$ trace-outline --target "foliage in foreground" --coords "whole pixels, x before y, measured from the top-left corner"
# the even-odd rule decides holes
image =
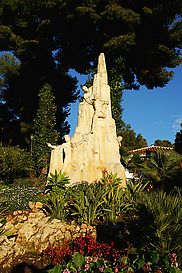
[[[86,234],[84,238],[81,234],[78,238],[65,242],[60,246],[55,248],[53,247],[49,247],[44,251],[43,256],[43,262],[46,264],[52,265],[52,269],[48,270],[49,273],[58,273],[65,272],[63,273],[78,272],[86,272],[90,273],[95,272],[101,272],[120,273],[118,272],[133,273],[151,272],[158,273],[178,273],[182,272],[178,267],[175,253],[163,254],[156,252],[141,253],[136,255],[132,254],[128,255],[126,249],[125,251],[116,249],[113,243],[111,244],[100,243],[96,241],[91,234]]]
[[[68,178],[63,175],[65,174],[59,174],[55,173],[57,174],[51,176],[48,182],[49,194],[45,198],[45,204],[49,206],[49,210],[53,213],[55,217],[61,220],[66,219],[68,220],[73,219],[81,223],[96,224],[98,221],[111,222],[115,223],[119,221],[122,213],[125,213],[133,209],[134,203],[134,197],[130,198],[133,193],[135,197],[146,188],[144,185],[137,186],[133,186],[133,190],[131,190],[132,186],[130,185],[126,190],[121,186],[122,182],[120,178],[113,174],[109,174],[102,179],[91,184],[87,182],[83,182],[69,187],[64,187],[68,182]],[[67,215],[67,216],[60,219],[60,215],[64,214],[63,209]],[[62,213],[59,212],[62,210]]]
[[[122,247],[127,247],[129,246],[137,251],[143,249],[147,250],[152,249],[165,253],[170,251],[174,251],[180,255],[181,249],[180,243],[181,239],[182,213],[182,205],[181,190],[169,193],[157,190],[149,192],[148,185],[141,181],[135,184],[130,181],[125,189],[121,187],[121,180],[111,173],[108,176],[92,184],[84,182],[67,188],[63,183],[63,188],[57,188],[44,197],[45,208],[52,217],[65,221],[74,220],[79,223],[85,223],[91,225],[96,225],[101,235],[102,239],[106,238],[106,242],[111,238],[116,241],[120,238],[122,239]]]

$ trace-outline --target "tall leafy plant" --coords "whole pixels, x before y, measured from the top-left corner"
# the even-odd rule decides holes
[[[51,217],[65,221],[67,219],[69,208],[68,203],[68,199],[69,197],[68,192],[69,190],[67,186],[69,185],[69,177],[64,173],[59,172],[55,171],[55,174],[50,174],[50,175],[47,182],[46,189],[46,194],[42,199],[43,204],[44,202],[44,208],[51,216]]]
[[[116,223],[120,218],[122,213],[128,212],[132,205],[129,201],[125,202],[125,191],[122,187],[122,182],[120,178],[117,178],[117,174],[107,174],[104,178],[94,183],[90,184],[86,182],[78,184],[70,188],[70,207],[72,216],[82,222],[85,222],[90,224],[94,224],[101,221],[110,222]]]
[[[67,173],[57,172],[57,170],[56,169],[54,174],[50,174],[47,180],[46,191],[51,192],[58,193],[62,194],[61,193],[65,191],[66,187],[67,185],[68,187],[70,179],[69,178],[66,174]]]
[[[102,216],[103,212],[104,197],[107,193],[104,189],[101,184],[96,182],[97,183],[90,184],[86,182],[78,184],[73,187],[72,186],[72,191],[71,195],[72,197],[71,208],[72,212],[72,216],[76,216],[76,217],[80,222],[84,222],[90,224],[92,224]]]
[[[101,179],[100,184],[101,184],[103,189],[106,193],[104,197],[103,198],[104,201],[103,206],[103,217],[104,221],[109,222],[115,223],[121,218],[121,214],[127,212],[131,205],[130,203],[125,202],[125,192],[123,188],[121,187],[122,183],[121,179],[117,177],[117,174],[112,174],[112,173]]]

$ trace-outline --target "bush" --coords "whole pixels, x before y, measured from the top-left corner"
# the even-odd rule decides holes
[[[30,155],[27,151],[23,150],[16,146],[17,147],[0,147],[0,180],[1,180],[8,183],[13,183],[14,179],[22,177],[26,177],[31,175],[30,174],[34,171],[34,165]]]

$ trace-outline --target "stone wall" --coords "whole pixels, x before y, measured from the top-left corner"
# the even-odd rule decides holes
[[[95,228],[85,225],[87,224],[77,225],[73,220],[70,224],[64,223],[57,219],[52,219],[48,216],[41,210],[42,206],[41,202],[34,203],[30,202],[30,206],[31,210],[27,211],[16,211],[11,215],[7,217],[7,223],[3,227],[3,232],[0,238],[0,264],[1,268],[11,265],[11,261],[17,256],[22,255],[29,252],[36,252],[40,253],[47,248],[48,245],[56,245],[60,243],[64,240],[68,240],[77,237],[81,234],[85,235],[84,234],[88,232],[92,232],[95,237]]]

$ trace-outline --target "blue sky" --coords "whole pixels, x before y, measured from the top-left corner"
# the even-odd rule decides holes
[[[144,87],[141,87],[140,91],[130,91],[128,90],[124,91],[122,103],[123,111],[123,119],[126,123],[131,125],[132,129],[137,133],[141,133],[143,137],[147,140],[148,145],[152,145],[154,141],[158,139],[162,140],[166,139],[174,143],[176,131],[177,133],[180,129],[180,123],[182,123],[182,65],[174,69],[175,73],[173,78],[166,87],[153,89],[154,90],[148,90]],[[67,120],[71,125],[70,137],[74,132],[77,123],[77,119],[78,103],[71,104],[71,113]],[[78,89],[81,90],[80,85],[85,83],[87,77],[82,75],[76,74],[79,80]]]
[[[180,130],[180,123],[182,123],[182,66],[175,69],[175,73],[173,78],[166,87],[149,90],[143,86],[140,91],[125,91],[123,98],[122,106],[124,109],[123,114],[123,118],[126,123],[130,124],[136,133],[141,133],[143,137],[147,139],[148,145],[153,144],[156,139],[162,140],[166,139],[174,143],[175,137],[176,132]]]

